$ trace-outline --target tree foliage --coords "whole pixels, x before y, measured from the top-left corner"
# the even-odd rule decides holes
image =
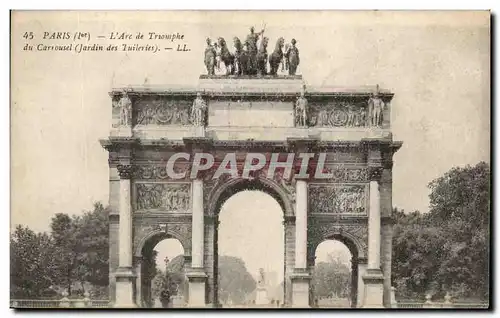
[[[489,287],[489,235],[490,213],[490,169],[488,164],[482,162],[472,167],[454,168],[430,183],[430,212],[425,214],[415,212],[408,214],[395,209],[393,215],[396,221],[393,239],[393,267],[392,272],[393,282],[398,286],[398,293],[408,297],[422,296],[429,292],[439,296],[448,291],[456,297],[487,299]]]
[[[11,284],[15,297],[41,297],[47,290],[62,287],[71,295],[75,286],[80,285],[83,293],[85,288],[85,283],[89,283],[95,286],[108,286],[108,280],[109,236],[108,223],[108,211],[101,203],[95,203],[92,211],[85,212],[82,216],[71,216],[61,213],[57,214],[52,218],[50,226],[51,230],[50,234],[42,233],[37,234],[28,228],[18,226],[11,236],[10,244],[11,252]]]
[[[350,269],[338,259],[332,257],[331,256],[327,262],[319,262],[315,264],[315,266],[312,278],[312,282],[314,290],[314,295],[319,298],[326,297],[331,297],[335,296],[340,297],[348,297],[350,292],[351,274]]]
[[[247,270],[244,261],[237,257],[229,256],[219,256],[218,267],[218,282],[219,300],[223,303],[231,302],[233,304],[244,304],[248,297],[256,288],[256,282],[252,275]]]
[[[55,259],[53,253],[53,243],[49,235],[45,233],[36,233],[30,229],[19,225],[17,226],[10,239],[10,249],[11,259],[10,264],[11,286],[11,297],[16,298],[38,298],[43,297],[53,284],[55,276]]]

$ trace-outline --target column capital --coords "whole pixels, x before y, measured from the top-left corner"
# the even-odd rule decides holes
[[[133,170],[133,166],[130,164],[119,164],[121,165],[117,165],[117,168],[119,173],[120,179],[131,179],[132,174]]]
[[[204,220],[206,223],[207,224],[218,225],[219,223],[219,219],[218,215],[205,214],[204,216]]]
[[[288,225],[295,225],[295,216],[286,215],[285,217],[284,215],[283,225],[287,226]]]
[[[314,267],[315,263],[316,257],[315,255],[308,255],[307,260],[308,269],[309,268]]]
[[[371,166],[373,167],[369,167],[369,175],[370,181],[380,181],[381,177],[382,177],[383,167],[379,166]]]
[[[382,164],[385,169],[392,169],[393,167],[393,163],[394,163],[392,159],[388,160],[384,160]]]

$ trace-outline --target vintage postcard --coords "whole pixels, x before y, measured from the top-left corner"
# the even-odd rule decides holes
[[[490,11],[31,11],[11,11],[11,144],[10,307],[17,308],[275,308],[382,308],[388,309],[490,308]]]

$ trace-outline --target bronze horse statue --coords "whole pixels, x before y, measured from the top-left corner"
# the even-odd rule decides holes
[[[264,37],[261,42],[258,53],[257,54],[257,75],[261,76],[266,75],[267,75],[267,63],[268,57],[267,50],[268,38]]]
[[[220,55],[221,59],[224,63],[226,70],[226,75],[233,75],[234,73],[234,64],[235,56],[230,52],[224,39],[225,38],[219,37],[218,42],[221,51]]]
[[[284,39],[281,37],[277,40],[276,45],[274,50],[271,54],[269,58],[270,70],[270,75],[277,76],[277,73],[282,60],[283,60],[283,51],[282,49],[284,45]]]

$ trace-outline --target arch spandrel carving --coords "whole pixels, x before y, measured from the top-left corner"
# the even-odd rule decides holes
[[[314,256],[317,248],[320,243],[326,240],[331,239],[339,240],[347,246],[353,255],[357,255],[357,257],[363,259],[367,257],[368,253],[368,223],[337,223],[339,222],[321,223],[315,222],[308,225],[308,254]]]
[[[212,187],[208,186],[205,189],[210,191],[205,198],[205,202],[207,207],[205,213],[209,215],[215,215],[226,200],[233,195],[241,191],[250,190],[258,190],[270,195],[279,203],[285,215],[294,215],[293,201],[293,194],[290,193],[290,189],[285,187],[277,181],[265,178],[247,179],[240,178],[234,179],[218,179]]]
[[[177,223],[164,223],[158,222],[154,224],[134,224],[134,235],[133,244],[134,256],[141,256],[143,247],[151,240],[158,241],[156,242],[151,242],[155,245],[163,239],[173,238],[178,240],[181,244],[184,250],[185,255],[191,255],[191,236],[192,226],[191,222]]]

